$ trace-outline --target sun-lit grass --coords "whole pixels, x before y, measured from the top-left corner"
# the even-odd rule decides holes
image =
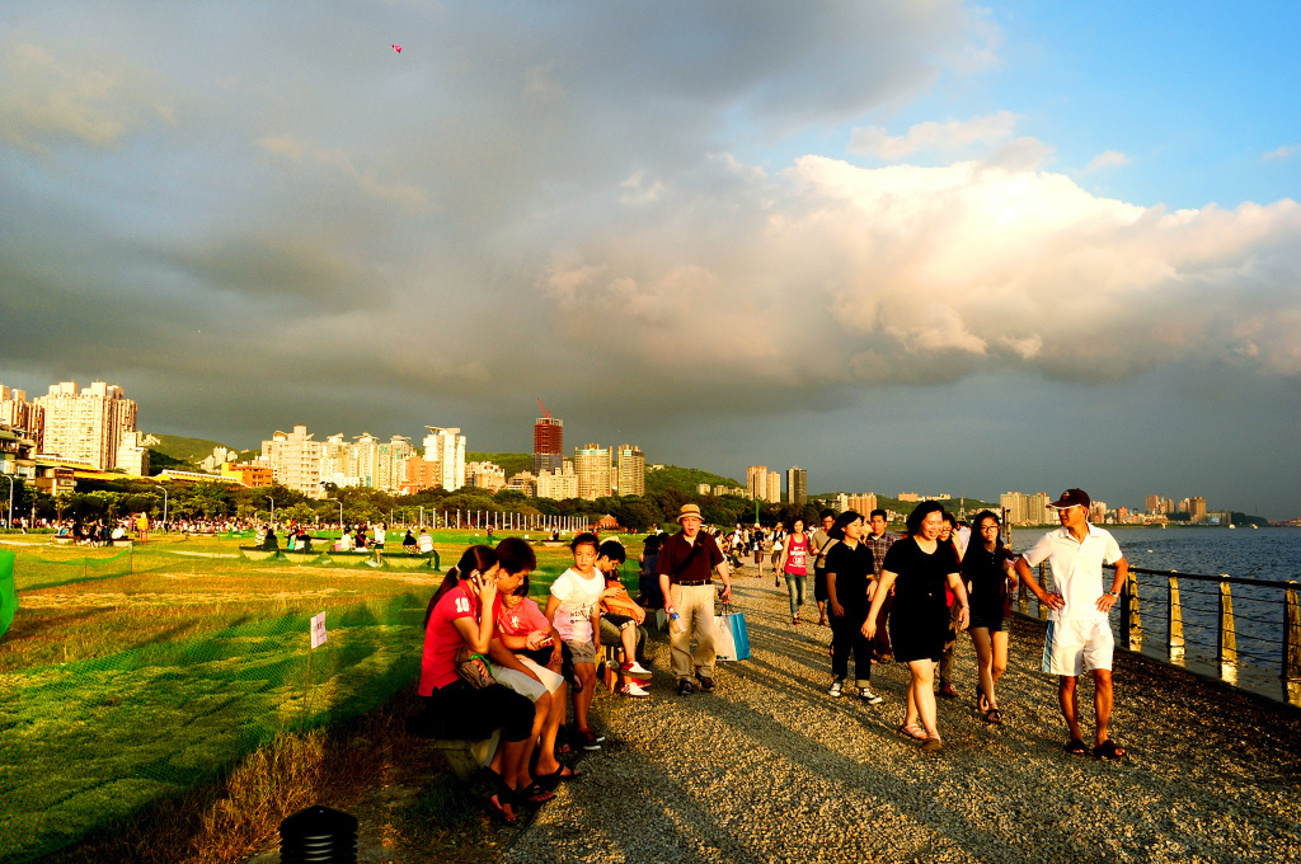
[[[302,736],[381,705],[416,678],[422,641],[420,625],[428,599],[443,579],[444,573],[339,564],[301,566],[247,561],[237,555],[244,538],[182,538],[158,534],[134,550],[54,546],[45,538],[7,536],[5,548],[16,551],[15,577],[20,609],[0,644],[0,683],[7,697],[0,705],[0,765],[0,806],[9,829],[0,837],[0,860],[57,848],[104,824],[125,818],[153,801],[170,799],[213,780],[244,758],[273,758],[284,735]],[[538,547],[532,594],[544,603],[549,584],[573,561],[567,547]],[[444,568],[455,563],[466,546],[487,539],[469,532],[437,533]],[[206,817],[215,832],[231,818],[260,826],[256,793],[232,814],[214,806]],[[308,687],[308,618],[326,610],[329,642],[312,654]],[[625,579],[635,587],[635,548]],[[264,765],[254,774],[278,774]]]

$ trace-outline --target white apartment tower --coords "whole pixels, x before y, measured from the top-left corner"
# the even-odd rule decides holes
[[[460,428],[426,427],[430,434],[424,438],[425,460],[438,463],[441,488],[454,492],[465,484],[465,467],[466,437],[460,434]]]
[[[262,442],[262,460],[272,469],[275,482],[313,499],[319,499],[324,497],[321,475],[323,463],[324,443],[312,439],[305,426],[295,426],[292,433],[275,432],[272,440]]]
[[[645,460],[643,452],[638,448],[632,445],[624,444],[617,449],[618,459],[618,495],[623,496],[642,496],[645,492]]]
[[[574,466],[578,479],[578,497],[591,500],[612,495],[612,473],[611,452],[609,448],[603,448],[595,443],[588,443],[584,448],[575,448]]]
[[[50,387],[47,396],[37,398],[35,402],[44,411],[44,429],[41,441],[41,452],[91,464],[99,470],[107,470],[117,466],[117,453],[125,434],[136,431],[137,405],[133,400],[126,399],[121,387],[96,381],[79,393],[75,382],[62,382]]]

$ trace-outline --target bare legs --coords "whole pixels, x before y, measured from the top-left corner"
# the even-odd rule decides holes
[[[564,719],[566,708],[566,694],[567,684],[562,683],[555,693],[551,694],[550,707],[541,731],[540,747],[537,765],[537,775],[553,774],[562,767],[555,757],[555,746],[559,728]]]
[[[936,723],[936,710],[933,684],[935,663],[928,659],[908,662],[911,678],[908,690],[905,726],[920,725],[930,737],[939,738]]]
[[[588,729],[588,714],[594,694],[596,678],[596,666],[592,663],[575,663],[575,673],[582,683],[583,687],[582,691],[572,695],[576,727],[580,730]]]
[[[1111,670],[1092,670],[1095,687],[1095,716],[1096,720],[1095,745],[1100,745],[1108,739],[1109,722],[1114,698]],[[1078,714],[1078,702],[1075,677],[1061,676],[1059,680],[1059,703],[1072,738],[1084,740]]]
[[[1008,634],[1003,631],[990,632],[988,628],[977,627],[970,630],[970,634],[977,656],[980,689],[984,698],[984,710],[997,709],[994,685],[1007,669]]]

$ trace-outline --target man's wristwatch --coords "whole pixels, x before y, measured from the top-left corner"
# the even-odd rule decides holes
[[[1114,598],[1119,599],[1120,595],[1120,593],[1116,591],[1110,591],[1108,594]]]

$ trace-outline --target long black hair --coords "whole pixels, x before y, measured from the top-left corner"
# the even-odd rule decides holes
[[[498,563],[498,557],[493,549],[485,545],[475,545],[466,549],[457,565],[449,569],[442,583],[429,602],[424,620],[426,627],[438,602],[444,594],[456,587],[460,580],[470,578],[474,572],[485,573]]]

